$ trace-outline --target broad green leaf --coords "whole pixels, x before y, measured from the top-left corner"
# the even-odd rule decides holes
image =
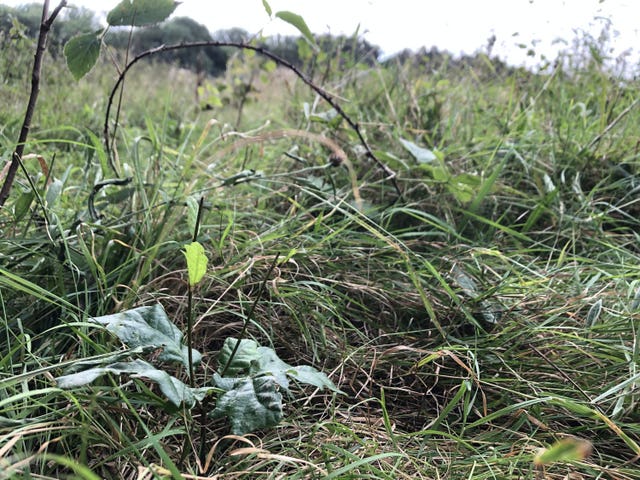
[[[212,413],[215,418],[227,417],[231,425],[231,432],[236,435],[243,435],[253,431],[277,425],[282,418],[282,396],[277,390],[276,384],[273,378],[267,377],[247,378],[237,379],[232,385],[232,388],[227,390],[217,401],[216,407]],[[213,379],[218,388],[226,389],[230,384],[216,374]]]
[[[593,447],[589,440],[571,437],[560,440],[548,448],[541,450],[534,458],[534,463],[539,466],[548,465],[559,462],[572,462],[584,460],[590,455]]]
[[[134,348],[139,346],[146,347],[163,348],[158,357],[160,361],[180,362],[188,367],[188,348],[181,343],[183,335],[174,324],[170,321],[161,305],[157,305],[140,307],[115,314],[92,318],[91,321],[103,325],[129,347]],[[194,349],[192,355],[194,363],[199,363],[202,355]]]
[[[218,357],[219,370],[226,368],[225,375],[228,377],[236,377],[242,375],[247,375],[250,373],[251,363],[258,360],[260,355],[258,350],[259,346],[255,341],[248,339],[241,339],[240,344],[230,363],[229,361],[238,341],[237,339],[229,337],[225,341]]]
[[[189,282],[190,287],[195,286],[203,277],[206,272],[208,260],[203,247],[199,242],[193,242],[190,244],[186,245],[184,253],[186,258]]]
[[[180,3],[173,0],[123,0],[107,14],[107,23],[112,26],[142,26],[149,25],[161,22],[169,17]]]
[[[437,182],[443,183],[447,183],[451,180],[451,176],[448,170],[444,165],[434,164],[435,165],[427,164],[421,164],[421,168],[429,172],[433,179]]]
[[[183,404],[189,408],[193,407],[197,401],[202,401],[208,391],[214,390],[212,387],[192,388],[180,381],[163,370],[157,369],[150,365],[150,368],[137,372],[133,377],[144,378],[153,381],[158,384],[162,392],[174,405],[179,406]]]
[[[421,147],[410,141],[400,138],[399,140],[405,149],[416,159],[418,163],[431,163],[437,159],[436,155],[431,150]]]
[[[303,18],[299,15],[289,11],[280,11],[276,12],[275,16],[295,27],[300,32],[310,45],[312,45],[317,51],[318,47],[312,33]]]
[[[272,15],[272,10],[267,0],[262,0],[262,3],[269,17],[273,16]]]
[[[339,392],[336,386],[331,382],[327,376],[310,366],[292,366],[281,360],[273,349],[259,346],[255,341],[248,339],[242,339],[238,348],[226,372],[226,377],[251,376],[255,377],[268,375],[272,376],[279,387],[288,390],[289,383],[287,376],[295,378],[298,382],[307,383],[320,388],[326,387],[335,392]],[[227,338],[219,355],[218,360],[220,370],[225,367],[237,343],[237,338]]]
[[[259,358],[251,363],[250,374],[256,376],[269,375],[273,376],[274,380],[279,387],[288,392],[289,383],[287,376],[294,368],[281,360],[273,349],[266,347],[259,347],[258,352]]]
[[[130,349],[117,351],[106,354],[103,354],[92,357],[81,358],[74,361],[64,369],[66,374],[82,371],[94,366],[103,366],[116,363],[129,361],[133,357],[142,354],[151,349],[151,347],[146,348],[140,347]]]
[[[97,33],[87,33],[73,37],[65,44],[64,53],[68,68],[76,80],[78,80],[87,74],[94,66],[99,56],[101,45],[101,40]]]
[[[56,379],[57,386],[66,389],[75,388],[92,383],[98,378],[108,373],[116,375],[128,374],[135,378],[145,378],[158,384],[161,391],[169,401],[178,407],[183,404],[189,408],[193,407],[197,401],[201,401],[208,391],[214,390],[210,387],[193,389],[174,377],[165,372],[142,360],[134,360],[129,362],[119,362],[104,366],[91,368],[86,370],[61,376]]]
[[[218,401],[214,416],[227,416],[232,426],[232,431],[236,434],[245,434],[257,429],[268,427],[277,424],[282,416],[282,399],[279,389],[289,394],[289,376],[299,382],[310,384],[322,389],[326,387],[334,392],[341,393],[326,375],[309,366],[299,366],[293,367],[281,360],[273,349],[259,346],[254,340],[242,339],[239,344],[237,339],[227,338],[219,355],[218,360],[220,371],[229,363],[225,372],[229,377],[221,377],[217,372],[213,377],[214,385],[226,392]],[[237,345],[236,353],[231,357]]]

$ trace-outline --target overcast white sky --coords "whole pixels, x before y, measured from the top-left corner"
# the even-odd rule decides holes
[[[577,30],[589,31],[596,37],[606,23],[611,22],[611,30],[617,54],[634,47],[640,50],[640,0],[268,0],[274,12],[280,10],[290,10],[303,16],[312,31],[316,33],[352,34],[358,26],[368,41],[381,47],[385,53],[392,53],[406,47],[414,49],[435,46],[456,53],[471,53],[486,45],[488,38],[495,33],[497,40],[493,52],[515,64],[525,63],[527,49],[517,48],[516,44],[534,45],[538,57],[542,54],[554,59],[556,50],[564,45],[557,40],[571,41]],[[174,14],[192,17],[213,31],[237,26],[252,32],[296,34],[295,30],[279,19],[270,20],[260,0],[183,0]],[[67,0],[72,5],[84,5],[96,11],[106,11],[117,4],[119,0]],[[0,0],[0,4],[24,4],[24,0]],[[58,2],[51,0],[52,6]]]

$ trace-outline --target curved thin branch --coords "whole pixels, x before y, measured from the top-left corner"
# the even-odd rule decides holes
[[[331,94],[316,84],[293,64],[264,48],[244,43],[213,41],[201,41],[199,42],[164,45],[142,52],[136,56],[125,66],[111,92],[106,110],[104,128],[104,137],[107,156],[113,170],[117,173],[111,154],[109,146],[109,120],[111,108],[116,93],[130,68],[144,58],[164,52],[188,48],[219,47],[231,47],[253,51],[272,60],[277,64],[290,70],[308,86],[328,103],[348,124],[355,132],[368,157],[374,161],[392,183],[399,199],[403,196],[396,179],[396,173],[376,157],[361,131],[359,124],[350,118],[337,102]]]

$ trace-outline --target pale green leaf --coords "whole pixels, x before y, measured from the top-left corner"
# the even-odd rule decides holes
[[[316,50],[318,47],[311,31],[307,25],[304,19],[299,15],[289,11],[280,11],[276,12],[275,16],[295,27],[300,32],[310,45],[312,45]]]
[[[203,247],[199,242],[193,242],[185,246],[184,254],[186,258],[188,275],[189,281],[189,285],[193,287],[201,280],[206,272],[208,260]]]
[[[161,22],[169,17],[180,3],[173,0],[122,0],[117,6],[108,13],[107,18],[108,24],[114,26],[142,26],[149,25]]]
[[[405,149],[420,163],[431,163],[437,159],[436,155],[431,150],[421,147],[410,141],[400,138],[399,140]]]
[[[95,33],[87,33],[73,37],[66,43],[63,51],[64,53],[68,69],[76,80],[78,80],[87,74],[94,66],[99,56],[101,45],[101,38]]]
[[[198,201],[194,196],[189,196],[186,198],[187,210],[187,216],[186,220],[190,231],[195,231],[199,206]]]
[[[52,207],[56,202],[60,195],[63,189],[63,184],[61,180],[55,179],[47,188],[45,199],[48,207]]]
[[[267,0],[262,0],[262,3],[268,16],[271,17],[272,15],[272,10],[270,5]]]

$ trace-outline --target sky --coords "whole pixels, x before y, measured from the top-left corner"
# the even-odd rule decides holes
[[[388,55],[406,48],[415,49],[434,46],[454,54],[471,53],[486,47],[488,38],[495,34],[496,40],[492,53],[515,65],[530,65],[540,62],[541,55],[554,60],[559,49],[568,47],[579,32],[587,32],[596,39],[606,26],[609,32],[613,57],[628,52],[630,60],[638,62],[638,52],[630,53],[634,46],[640,48],[640,0],[267,0],[273,11],[288,10],[301,15],[314,33],[353,34],[357,29],[367,41],[380,47]],[[204,24],[212,31],[240,26],[251,33],[262,31],[266,34],[297,34],[296,30],[281,20],[269,18],[261,0],[182,0],[174,15],[189,16]],[[68,0],[68,4],[86,6],[98,12],[105,12],[117,4],[119,0]],[[14,5],[25,1],[18,0],[0,0],[1,3]],[[534,58],[526,55],[530,49],[536,52]],[[51,0],[51,6],[58,3]]]

